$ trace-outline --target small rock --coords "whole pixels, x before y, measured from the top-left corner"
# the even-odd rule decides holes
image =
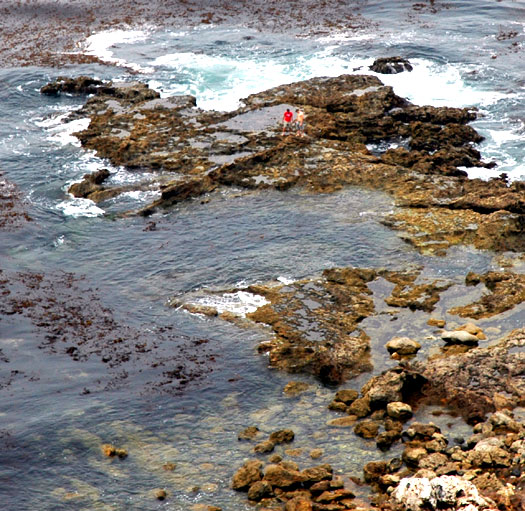
[[[330,420],[327,423],[328,426],[341,427],[350,427],[354,425],[357,419],[358,418],[354,415],[351,416],[343,417]]]
[[[295,435],[292,429],[285,429],[284,430],[280,430],[270,433],[270,441],[276,444],[289,443],[293,441]]]
[[[248,499],[254,501],[259,501],[266,497],[270,497],[273,495],[272,486],[266,481],[257,481],[251,485],[248,491]]]
[[[357,416],[359,418],[366,417],[371,412],[370,405],[370,400],[365,397],[363,398],[358,398],[349,406],[347,410],[349,414]]]
[[[271,452],[274,450],[275,444],[271,440],[267,440],[260,443],[255,446],[253,450],[256,453],[262,454],[266,453]]]
[[[365,481],[369,483],[378,481],[387,471],[387,466],[386,462],[382,461],[374,461],[366,464],[363,469],[364,477]]]
[[[441,338],[448,343],[453,344],[467,344],[474,345],[478,344],[479,339],[475,335],[463,330],[458,331],[445,331],[441,334]]]
[[[167,493],[165,489],[157,489],[153,490],[154,497],[159,500],[165,500],[167,496]]]
[[[446,324],[446,321],[441,319],[431,318],[427,321],[427,324],[430,326],[434,326],[438,328],[444,328]]]
[[[316,459],[320,458],[324,454],[324,450],[320,448],[314,448],[316,449],[312,449],[309,454],[312,459]]]
[[[368,68],[372,71],[383,74],[395,74],[400,73],[406,71],[412,72],[413,68],[409,61],[399,56],[390,57],[379,58],[374,61],[374,63]]]
[[[402,455],[403,461],[409,466],[413,466],[417,467],[419,465],[419,461],[423,458],[428,454],[426,449],[422,447],[412,447],[408,446],[410,447],[406,447]]]
[[[122,459],[128,456],[128,453],[126,449],[116,447],[111,444],[103,444],[101,447],[103,454],[108,457],[113,457],[117,456]]]
[[[468,323],[454,330],[457,331],[465,331],[475,336],[476,336],[477,339],[481,340],[485,340],[486,338],[485,334],[484,334],[482,329],[473,323]]]
[[[260,431],[259,430],[256,426],[250,426],[245,429],[238,434],[238,439],[239,441],[246,440],[252,440],[256,438]]]
[[[351,389],[342,389],[337,392],[335,396],[334,401],[337,401],[342,402],[347,405],[349,405],[353,403],[359,396],[359,395],[358,391]]]
[[[412,355],[418,352],[421,348],[421,344],[416,341],[411,339],[407,337],[395,337],[388,341],[385,346],[389,353],[397,353],[400,355]]]
[[[292,381],[285,385],[283,391],[286,395],[291,396],[295,396],[307,391],[310,387],[309,383],[301,382]]]
[[[379,429],[379,425],[377,422],[370,420],[366,420],[361,422],[360,422],[355,426],[354,431],[355,434],[362,437],[367,439],[374,438],[377,436]]]
[[[396,402],[391,402],[387,404],[387,413],[389,417],[402,421],[408,420],[413,415],[412,408],[408,404],[398,401]]]

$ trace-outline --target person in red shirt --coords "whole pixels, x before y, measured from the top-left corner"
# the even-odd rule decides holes
[[[291,130],[293,117],[293,112],[288,108],[287,108],[283,116],[283,128],[282,135],[284,135],[286,130]]]

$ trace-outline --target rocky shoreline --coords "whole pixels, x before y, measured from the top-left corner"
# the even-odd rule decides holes
[[[136,174],[148,174],[147,180],[123,187],[109,185],[110,172],[104,168],[70,187],[70,193],[101,203],[131,189],[157,190],[160,197],[140,210],[124,213],[150,217],[181,201],[207,196],[224,187],[285,190],[297,186],[314,193],[333,193],[348,185],[380,190],[392,195],[397,207],[383,222],[402,233],[403,238],[424,254],[443,255],[452,245],[465,244],[502,253],[512,251],[521,259],[525,250],[525,185],[520,182],[509,183],[506,179],[470,180],[460,166],[490,167],[473,145],[482,139],[469,124],[477,113],[466,109],[417,106],[396,95],[376,77],[345,75],[334,78],[317,78],[271,89],[245,98],[240,109],[232,113],[206,112],[196,107],[195,98],[188,96],[165,99],[142,83],[112,84],[81,77],[76,80],[61,78],[41,89],[44,94],[59,94],[65,91],[93,94],[74,116],[91,118],[89,128],[77,134],[83,146]],[[447,331],[443,319],[429,317],[429,324],[438,328],[445,345],[441,353],[424,361],[411,359],[421,346],[415,339],[393,338],[386,348],[400,364],[371,379],[359,392],[340,390],[327,408],[345,415],[333,423],[354,429],[355,435],[375,441],[382,452],[401,441],[404,447],[401,458],[365,464],[362,479],[353,482],[374,488],[373,506],[382,509],[520,509],[523,504],[525,448],[525,426],[511,411],[524,406],[525,330],[517,329],[495,344],[477,348],[484,332],[472,322]],[[270,366],[293,373],[310,372],[327,385],[338,385],[370,369],[370,338],[360,323],[377,313],[369,284],[380,279],[394,286],[385,301],[391,308],[423,311],[430,316],[443,293],[456,283],[444,280],[425,280],[417,269],[408,271],[355,268],[327,269],[321,277],[288,284],[253,285],[241,290],[264,298],[266,303],[243,320],[269,326],[273,336],[259,346],[259,351],[268,354]],[[248,492],[248,499],[262,510],[327,511],[367,508],[327,464],[300,470],[296,463],[270,454],[278,442],[272,437],[253,446],[258,458],[248,461],[234,474],[232,488]],[[448,313],[473,320],[493,317],[520,306],[525,301],[524,275],[507,270],[480,275],[468,273],[464,286],[482,286],[487,291],[476,301],[455,307]],[[447,439],[435,424],[405,423],[412,415],[412,408],[430,404],[439,404],[445,413],[459,414],[475,429],[470,439]],[[281,136],[278,122],[284,108],[301,106],[307,116],[307,137]],[[215,309],[177,300],[172,303],[193,313],[217,316]],[[223,312],[222,319],[239,322],[240,317]],[[391,147],[382,153],[373,148],[387,144]]]
[[[331,426],[352,428],[356,436],[375,443],[381,454],[401,445],[402,456],[365,464],[362,477],[346,481],[334,475],[333,467],[322,462],[322,452],[310,453],[320,464],[304,468],[274,452],[276,446],[295,442],[294,431],[279,430],[262,440],[255,425],[238,434],[241,441],[253,442],[253,458],[232,473],[232,489],[247,492],[247,498],[258,510],[335,511],[350,509],[421,510],[425,509],[518,510],[524,506],[525,429],[522,410],[525,405],[525,330],[521,327],[480,347],[486,333],[473,322],[519,310],[525,299],[524,275],[509,268],[483,274],[467,273],[463,285],[481,290],[479,298],[452,308],[447,312],[466,321],[455,327],[434,314],[443,293],[458,283],[443,279],[428,279],[417,269],[331,268],[318,277],[291,283],[256,284],[237,290],[262,296],[266,303],[244,318],[225,312],[220,318],[254,328],[259,323],[272,331],[258,351],[268,354],[270,366],[293,373],[310,373],[328,386],[339,386],[370,369],[370,339],[362,322],[379,314],[395,315],[401,310],[420,311],[428,316],[428,324],[445,343],[440,351],[427,359],[413,358],[422,346],[418,340],[397,337],[384,346],[396,365],[371,378],[359,391],[340,387],[326,407]],[[304,188],[311,193],[332,193],[349,186],[383,190],[396,200],[396,209],[383,221],[422,253],[440,256],[455,244],[469,244],[523,260],[525,191],[524,183],[508,183],[505,177],[488,181],[469,180],[459,166],[488,166],[474,146],[480,137],[468,124],[477,114],[466,109],[418,107],[397,96],[375,77],[344,75],[333,79],[320,78],[279,87],[245,98],[243,108],[230,113],[200,111],[191,96],[162,99],[157,92],[140,83],[113,84],[84,77],[73,79],[60,78],[41,89],[44,94],[78,93],[91,94],[84,107],[73,115],[92,119],[88,129],[77,134],[83,146],[135,174],[148,176],[141,182],[123,187],[110,185],[110,170],[101,169],[70,188],[70,193],[102,203],[130,190],[158,191],[159,198],[141,210],[122,213],[151,218],[181,201],[205,197],[213,201],[213,192],[229,186],[249,190]],[[1,313],[22,315],[46,331],[45,350],[63,350],[75,360],[96,356],[109,366],[126,367],[156,348],[154,339],[142,346],[110,342],[116,330],[133,339],[143,334],[121,330],[104,309],[89,317],[78,308],[60,305],[79,298],[78,285],[72,275],[63,288],[56,288],[48,276],[2,272],[1,292],[11,296]],[[414,410],[427,405],[438,405],[444,414],[461,415],[474,429],[470,438],[448,438],[435,424],[411,422]],[[204,351],[196,359],[191,346],[179,356],[199,366],[199,372],[164,373],[158,386],[178,387],[199,376],[215,356]],[[278,122],[285,106],[301,106],[308,116],[307,137],[281,136]],[[178,298],[171,304],[196,314],[219,316],[218,310]],[[390,310],[380,312],[370,286],[382,280],[391,287],[384,301]],[[15,193],[4,194],[3,219],[30,220],[26,214],[13,212]],[[64,309],[60,328],[47,318],[45,295],[54,296],[54,312]],[[82,327],[75,346],[65,346],[59,331]],[[373,489],[372,501],[359,499],[359,486]],[[382,153],[375,149],[386,142],[392,147]],[[156,498],[163,500],[170,495],[160,489]],[[287,392],[301,392],[291,381]]]

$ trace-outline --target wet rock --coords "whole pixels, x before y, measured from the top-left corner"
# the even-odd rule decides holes
[[[413,414],[411,406],[405,403],[401,402],[391,402],[387,404],[387,412],[388,416],[394,419],[401,421],[405,421],[409,419]]]
[[[273,490],[271,485],[266,481],[257,481],[251,485],[248,491],[248,499],[252,501],[259,501],[265,498],[273,496]]]
[[[485,334],[484,334],[482,329],[473,323],[468,323],[466,324],[461,326],[455,329],[455,330],[460,331],[465,331],[475,336],[480,340],[485,340],[486,338]]]
[[[168,494],[167,493],[165,489],[156,489],[154,490],[153,491],[153,496],[158,500],[162,501],[166,499]]]
[[[290,382],[284,386],[283,392],[287,395],[292,396],[296,396],[305,392],[310,388],[310,385],[304,382]]]
[[[378,422],[370,420],[366,420],[356,424],[354,428],[354,433],[357,435],[362,437],[366,439],[374,438],[377,436],[380,426]]]
[[[366,482],[370,483],[379,481],[382,476],[387,473],[388,467],[386,462],[380,461],[372,461],[374,462],[369,462],[363,467],[364,478]]]
[[[406,71],[411,71],[414,69],[408,60],[398,56],[393,57],[377,58],[371,66],[369,66],[370,70],[378,73],[385,74],[395,74]]]
[[[474,424],[485,421],[486,414],[496,412],[494,397],[504,393],[507,397],[506,404],[521,403],[525,394],[525,383],[523,378],[519,376],[525,374],[525,358],[522,353],[525,345],[525,329],[517,329],[496,344],[483,348],[476,347],[463,354],[453,354],[428,360],[425,364],[415,363],[413,369],[420,370],[427,382],[423,385],[422,391],[428,401],[440,402],[461,414],[469,423]],[[511,375],[512,385],[508,384]]]
[[[479,341],[478,337],[464,330],[458,331],[446,331],[442,332],[441,337],[443,340],[450,344],[458,344],[477,345]]]
[[[284,430],[279,430],[271,433],[269,438],[272,443],[276,444],[289,443],[294,440],[295,434],[293,430],[289,429],[282,429]]]
[[[264,464],[258,460],[252,460],[246,462],[242,467],[237,470],[232,479],[232,489],[239,491],[247,491],[253,483],[261,480],[263,476],[262,468]]]
[[[471,272],[466,276],[465,281],[466,285],[475,286],[483,283],[488,291],[479,300],[471,304],[454,308],[449,311],[451,314],[478,319],[492,316],[511,309],[517,305],[525,301],[525,275],[513,273],[509,271],[503,272],[498,272],[492,271],[481,275]]]
[[[428,325],[430,326],[434,326],[438,328],[444,328],[446,324],[446,321],[441,319],[434,318],[430,318],[427,322]]]
[[[328,464],[325,464],[305,469],[302,472],[303,481],[307,487],[315,483],[326,480],[331,480],[333,476],[333,468]]]
[[[357,417],[358,416],[352,415],[346,417],[342,417],[330,420],[327,423],[328,426],[339,427],[344,428],[351,427],[356,423]]]
[[[53,82],[48,83],[40,89],[40,93],[48,95],[59,95],[63,92],[67,93],[86,94],[94,94],[103,89],[110,86],[99,80],[86,76],[81,76],[76,78],[63,77],[59,77]]]
[[[264,472],[264,480],[273,487],[284,488],[288,488],[301,485],[304,480],[304,477],[302,473],[292,468],[288,468],[282,464],[277,465],[275,464],[270,464],[265,467]]]
[[[468,509],[486,510],[496,508],[494,503],[480,495],[476,486],[469,482],[454,476],[443,476],[430,480],[426,478],[403,478],[392,494],[392,498],[406,509],[417,511],[431,511],[448,508],[457,509]]]
[[[347,405],[352,404],[359,396],[359,392],[355,390],[351,389],[343,389],[338,391],[337,392],[333,401],[341,402]]]
[[[385,451],[391,448],[392,444],[399,440],[401,437],[401,431],[392,430],[390,431],[385,431],[376,436],[376,445],[380,450]]]
[[[255,446],[253,450],[256,453],[262,454],[271,452],[274,450],[275,444],[275,443],[270,440],[268,440],[260,443]]]
[[[414,467],[418,467],[420,460],[426,457],[428,453],[426,449],[422,447],[415,447],[407,446],[403,452],[402,457],[403,461],[405,462],[407,466]]]
[[[421,348],[421,344],[407,337],[395,337],[386,343],[385,346],[389,353],[397,353],[400,355],[412,355],[418,352]]]
[[[238,435],[238,439],[239,441],[244,440],[252,440],[256,438],[260,433],[260,431],[258,427],[254,426],[250,426],[241,431]]]
[[[324,450],[321,448],[314,448],[316,449],[312,449],[309,454],[312,459],[318,459],[322,457],[324,453]]]
[[[100,447],[104,455],[108,457],[118,457],[122,459],[127,457],[128,453],[126,449],[117,447],[111,444],[104,444]]]
[[[359,418],[365,417],[371,413],[370,400],[369,396],[364,396],[366,397],[356,399],[349,407],[348,405],[347,411],[350,415]]]

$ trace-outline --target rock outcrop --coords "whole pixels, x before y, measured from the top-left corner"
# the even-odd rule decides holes
[[[292,186],[303,186],[314,192],[330,193],[349,185],[382,190],[394,196],[399,207],[385,221],[386,225],[401,231],[406,240],[423,252],[443,254],[451,244],[472,244],[479,248],[507,251],[522,251],[525,247],[524,235],[525,185],[516,182],[509,184],[504,177],[488,181],[470,180],[460,167],[489,166],[474,147],[482,138],[468,123],[476,118],[476,113],[467,109],[412,105],[374,76],[344,75],[335,78],[318,78],[277,87],[245,98],[241,109],[229,113],[207,112],[195,107],[195,98],[188,96],[160,98],[158,93],[139,83],[93,83],[84,76],[76,82],[63,79],[42,88],[47,93],[59,93],[62,89],[95,93],[75,116],[90,116],[89,128],[77,134],[82,144],[118,166],[122,165],[135,172],[147,171],[157,176],[132,185],[137,189],[156,189],[161,196],[138,212],[147,215],[181,201],[208,193],[225,186],[286,189]],[[284,107],[301,106],[307,115],[307,137],[279,136],[279,123]],[[87,194],[88,198],[101,201],[130,189],[124,189]],[[373,147],[389,143],[394,147],[382,153]]]

